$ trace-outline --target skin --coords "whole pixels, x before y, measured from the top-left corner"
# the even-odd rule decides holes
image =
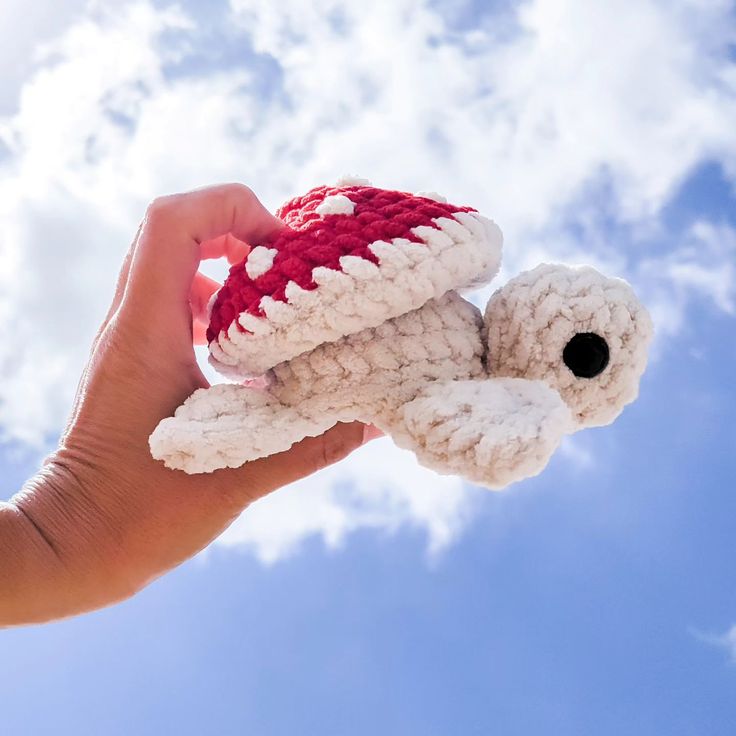
[[[74,407],[57,449],[45,459],[42,467],[8,503],[0,503],[0,626],[38,623],[74,615],[122,601],[205,547],[234,521],[248,505],[272,491],[342,459],[363,442],[381,433],[361,424],[339,424],[320,437],[305,439],[284,453],[206,475],[188,475],[168,468],[151,458],[147,439],[160,420],[168,416],[197,388],[209,386],[195,360],[193,344],[204,342],[207,300],[220,285],[198,272],[201,259],[223,257],[236,264],[249,252],[246,243],[267,243],[285,226],[265,209],[249,188],[235,182],[158,198],[150,204],[122,266],[111,307],[95,338],[77,392]]]

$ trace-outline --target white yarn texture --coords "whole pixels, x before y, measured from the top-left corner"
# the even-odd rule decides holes
[[[424,244],[399,239],[370,244],[380,264],[348,255],[339,260],[342,271],[316,267],[312,273],[318,288],[306,292],[290,281],[284,303],[264,296],[260,303],[266,318],[240,313],[239,322],[250,333],[245,337],[234,323],[210,344],[210,362],[227,377],[263,376],[261,385],[222,384],[196,391],[171,417],[162,420],[150,437],[151,454],[171,468],[190,473],[204,473],[278,453],[306,437],[319,435],[338,422],[355,420],[375,424],[428,468],[496,489],[541,472],[564,436],[584,427],[611,423],[637,395],[652,335],[652,321],[628,284],[620,279],[608,278],[592,268],[543,264],[512,279],[492,296],[483,315],[455,291],[493,278],[500,265],[502,237],[497,225],[476,213],[459,213],[413,230]],[[564,357],[566,345],[579,335],[591,335],[606,348],[606,359],[591,377],[579,377]],[[249,274],[265,274],[273,262],[274,250],[257,246],[244,264]],[[349,197],[337,193],[321,202],[322,213],[350,217],[354,211]]]
[[[337,422],[357,420],[374,423],[402,447],[413,451],[421,463],[439,472],[457,474],[486,487],[499,488],[542,471],[564,435],[586,426],[608,423],[635,397],[651,334],[651,321],[626,284],[618,279],[608,279],[592,269],[544,265],[513,280],[493,296],[486,311],[485,327],[479,311],[453,291],[417,310],[317,348],[274,367],[267,375],[267,389],[228,384],[197,390],[171,417],[161,422],[150,439],[153,456],[186,473],[208,472],[283,451],[304,437],[319,435]],[[597,330],[609,344],[611,357],[607,367],[597,378],[577,379],[561,359],[565,343],[573,334]]]
[[[311,274],[318,287],[313,290],[305,290],[291,280],[286,287],[286,303],[264,295],[260,302],[266,318],[243,312],[238,319],[240,326],[250,333],[245,335],[234,322],[210,343],[210,363],[223,375],[236,379],[259,375],[281,362],[312,349],[321,344],[381,323],[420,307],[430,299],[439,297],[451,290],[487,283],[496,275],[500,266],[502,246],[502,233],[495,223],[474,212],[457,212],[451,217],[438,217],[433,220],[435,227],[419,226],[411,230],[422,242],[418,243],[402,238],[371,243],[369,248],[379,260],[378,265],[366,259],[349,255],[340,258],[341,271],[319,266]],[[341,195],[325,198],[330,211],[337,200]]]
[[[629,285],[621,279],[605,277],[590,266],[570,267],[543,264],[519,275],[494,294],[486,307],[485,320],[489,347],[488,364],[491,375],[539,379],[558,391],[573,412],[576,422],[583,426],[599,426],[611,423],[638,394],[639,380],[645,369],[653,330],[651,319]],[[577,379],[560,358],[566,344],[577,333],[594,333],[604,338],[610,350],[610,362],[601,375],[592,379]]]

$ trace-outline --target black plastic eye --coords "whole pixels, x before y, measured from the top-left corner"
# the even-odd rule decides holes
[[[563,360],[566,366],[572,371],[575,376],[583,378],[593,378],[601,374],[609,364],[609,349],[605,339],[594,333],[578,333],[568,342],[563,351]]]

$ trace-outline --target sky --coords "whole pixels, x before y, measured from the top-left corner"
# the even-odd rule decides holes
[[[9,734],[372,734],[379,733],[731,735],[736,718],[736,589],[729,582],[736,557],[736,439],[731,416],[736,396],[736,11],[722,0],[536,0],[492,3],[397,0],[373,3],[296,0],[35,2],[4,1],[0,15],[0,498],[10,498],[57,440],[95,329],[105,313],[120,262],[150,199],[218,181],[244,181],[272,210],[292,195],[352,172],[390,189],[437,191],[498,221],[505,235],[503,270],[495,283],[472,297],[480,304],[508,278],[543,261],[584,262],[630,281],[655,318],[656,338],[638,399],[611,425],[569,437],[542,474],[496,494],[425,470],[382,438],[338,465],[254,504],[207,550],[121,605],[64,622],[0,632],[0,722]]]

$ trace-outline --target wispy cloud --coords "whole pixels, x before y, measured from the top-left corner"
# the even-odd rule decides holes
[[[666,331],[679,330],[693,295],[706,295],[714,308],[733,312],[733,231],[716,223],[700,222],[663,257],[608,239],[611,225],[656,229],[660,212],[692,168],[704,160],[716,160],[736,172],[736,68],[728,52],[735,28],[729,3],[719,0],[704,5],[690,0],[592,3],[582,0],[534,0],[459,24],[444,4],[413,0],[374,3],[368,13],[363,2],[234,0],[215,31],[235,50],[221,66],[199,64],[203,50],[197,22],[177,6],[163,9],[141,0],[92,10],[36,55],[36,69],[23,84],[15,113],[0,119],[0,140],[8,153],[0,159],[0,366],[0,425],[4,436],[37,443],[59,431],[94,331],[105,310],[119,263],[147,202],[156,195],[230,179],[248,182],[272,208],[295,193],[349,170],[389,187],[438,190],[457,201],[470,203],[498,220],[506,234],[505,275],[544,260],[592,261],[637,281]],[[422,472],[408,456],[375,446],[348,464],[259,503],[224,538],[224,542],[249,544],[269,561],[289,552],[306,536],[318,533],[331,545],[362,527],[392,529],[397,524],[421,526],[436,550],[453,539],[465,525],[469,504],[458,482]],[[581,462],[580,452],[570,445],[566,455]]]
[[[721,649],[727,653],[731,662],[736,664],[736,624],[728,629],[725,633],[719,635],[705,633],[693,629],[691,632],[696,639],[704,643]]]
[[[656,257],[642,257],[637,264],[638,279],[648,292],[650,310],[658,326],[661,337],[678,333],[685,321],[688,309],[695,300],[708,304],[732,317],[736,312],[736,230],[729,224],[699,220],[692,224],[680,237],[667,252]]]
[[[361,529],[381,530],[389,534],[401,528],[413,528],[426,534],[429,557],[442,551],[469,523],[480,492],[469,493],[459,478],[448,476],[440,476],[419,466],[412,454],[397,449],[386,439],[375,440],[354,453],[346,465],[331,467],[257,502],[219,538],[222,544],[250,547],[263,562],[269,563],[294,553],[302,541],[313,536],[321,537],[327,547],[338,548],[351,532]]]

